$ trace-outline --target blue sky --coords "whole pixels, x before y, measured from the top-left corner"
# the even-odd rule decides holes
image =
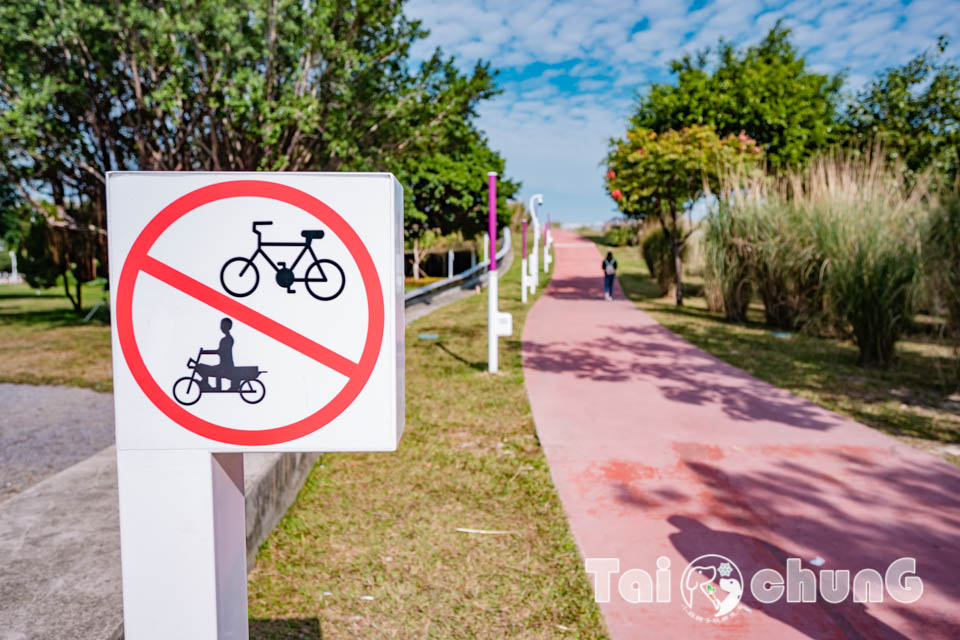
[[[482,58],[500,70],[499,84],[504,93],[482,107],[479,122],[492,144],[506,156],[508,174],[523,181],[522,199],[541,191],[553,220],[568,222],[602,221],[615,215],[613,204],[604,191],[602,162],[609,137],[623,133],[635,94],[651,82],[670,81],[669,60],[714,44],[721,36],[740,45],[756,43],[780,17],[794,30],[793,41],[817,72],[847,71],[847,91],[859,88],[875,73],[933,46],[939,34],[946,33],[952,40],[947,56],[960,58],[960,0],[935,0],[819,3],[811,1],[767,2],[752,0],[634,1],[626,0],[552,1],[546,0],[410,0],[406,14],[421,20],[432,33],[414,52],[420,58],[439,45],[466,69]]]

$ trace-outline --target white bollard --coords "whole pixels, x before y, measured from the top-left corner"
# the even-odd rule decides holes
[[[489,250],[489,237],[487,233],[483,233],[483,258],[484,262],[489,262],[490,257]]]
[[[521,261],[521,301],[525,304],[528,300],[529,277],[527,271],[527,259],[523,258]]]
[[[534,293],[539,284],[539,263],[538,259],[539,247],[540,223],[536,210],[537,205],[543,205],[543,198],[542,194],[535,194],[530,198],[529,205],[529,211],[533,225],[533,249],[530,255],[531,293]]]
[[[15,251],[11,250],[9,253],[11,261],[11,270],[10,283],[19,283],[20,280],[18,272],[17,261],[17,256]]]
[[[454,273],[454,252],[451,248],[448,251],[448,278],[453,277]]]

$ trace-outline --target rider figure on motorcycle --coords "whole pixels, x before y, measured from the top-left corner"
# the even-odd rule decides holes
[[[201,350],[200,355],[219,355],[219,361],[218,365],[212,365],[197,363],[195,367],[195,372],[207,381],[208,386],[219,390],[223,380],[230,378],[235,368],[233,356],[234,339],[230,333],[233,324],[231,319],[223,318],[219,326],[224,334],[219,343],[218,350]],[[218,381],[215,386],[209,382],[208,378],[214,378]]]

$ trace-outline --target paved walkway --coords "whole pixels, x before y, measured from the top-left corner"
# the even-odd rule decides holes
[[[100,393],[90,390],[70,387],[0,384],[0,502],[33,484],[95,454],[114,442],[114,410],[112,394]]]
[[[762,382],[714,358],[665,329],[623,297],[618,287],[615,301],[601,299],[601,256],[593,244],[570,233],[557,233],[555,274],[549,287],[528,316],[523,338],[525,376],[537,430],[583,558],[618,558],[621,571],[637,567],[654,576],[660,555],[671,560],[670,603],[630,604],[618,594],[618,574],[611,581],[611,601],[600,605],[612,638],[960,638],[960,469]],[[878,570],[882,576],[891,562],[901,557],[914,557],[924,590],[920,601],[903,605],[884,593],[884,603],[824,602],[763,605],[750,594],[749,581],[756,571],[770,566],[785,575],[787,557],[801,558],[805,569]],[[723,623],[704,625],[684,611],[681,574],[686,565],[703,554],[722,554],[737,563],[746,583],[743,606]],[[711,616],[714,610],[692,581],[693,614]],[[820,557],[822,567],[808,563]]]

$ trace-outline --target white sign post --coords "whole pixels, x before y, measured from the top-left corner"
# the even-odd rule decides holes
[[[488,218],[489,256],[490,261],[488,269],[488,372],[497,374],[499,367],[498,338],[512,335],[512,315],[507,312],[501,312],[498,308],[498,267],[496,255],[497,217],[496,188],[497,172],[488,172]]]
[[[543,268],[545,274],[549,272],[549,267],[553,260],[553,257],[551,253],[551,249],[553,242],[550,224],[550,218],[548,213],[544,233],[544,261]]]
[[[529,211],[533,225],[533,248],[529,257],[530,279],[530,292],[534,294],[539,283],[539,270],[538,257],[539,247],[540,225],[539,219],[537,215],[536,206],[543,204],[543,198],[542,194],[535,194],[530,198],[529,205]]]
[[[528,277],[527,250],[527,221],[524,216],[521,222],[522,230],[521,274],[521,302],[526,303],[528,299]]]
[[[107,181],[114,373],[125,637],[130,640],[247,638],[246,566],[242,451],[387,451],[396,449],[404,426],[403,257],[403,199],[401,187],[390,174],[210,173],[155,173],[111,172]]]

